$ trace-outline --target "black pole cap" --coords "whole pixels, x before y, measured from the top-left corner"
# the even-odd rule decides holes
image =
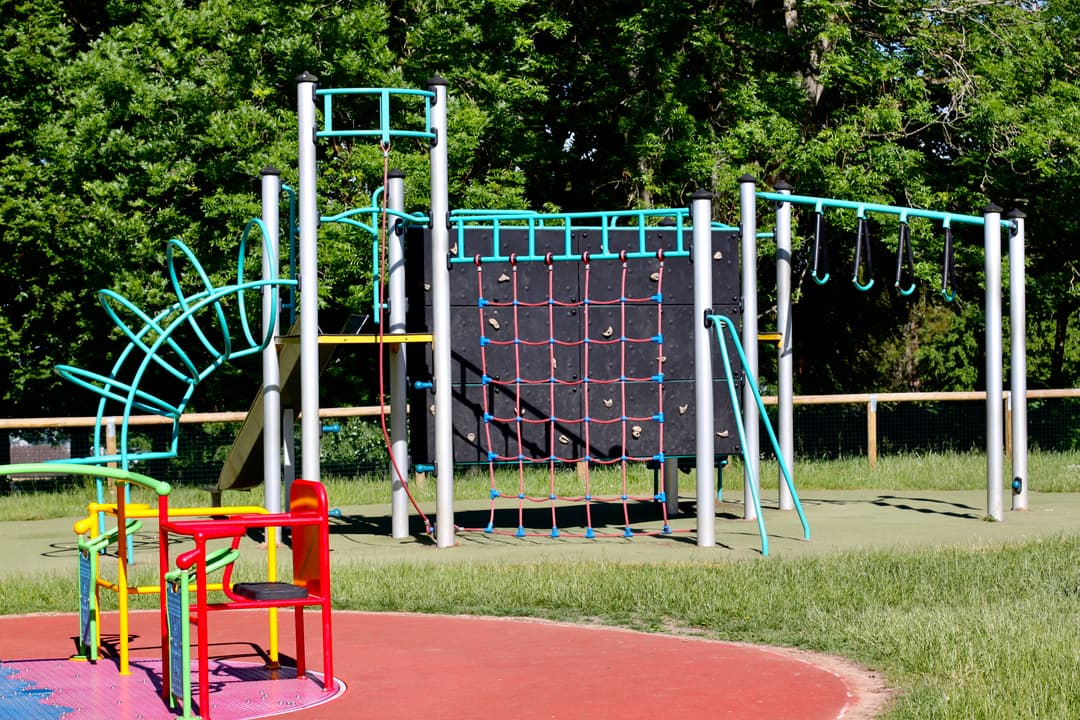
[[[268,165],[260,170],[260,175],[265,176],[281,176],[281,171],[273,165]]]
[[[447,80],[440,75],[436,74],[428,80],[428,86],[447,86],[448,84]]]
[[[699,188],[691,196],[692,200],[702,200],[706,199],[711,200],[713,196],[711,192],[701,188]]]
[[[1005,216],[1009,219],[1026,219],[1026,214],[1022,211],[1016,208],[1014,208]]]
[[[1001,213],[1003,209],[999,206],[991,202],[986,205],[982,210],[983,214]]]
[[[740,184],[745,183],[752,183],[756,185],[757,181],[756,177],[750,174],[744,174],[737,179]]]
[[[392,168],[387,172],[387,177],[391,179],[397,179],[404,178],[406,175],[404,171],[398,168]]]
[[[318,78],[314,75],[305,70],[296,78],[296,82],[300,83],[305,82],[318,82]]]
[[[785,180],[781,179],[774,184],[774,190],[781,192],[794,190],[794,187]]]

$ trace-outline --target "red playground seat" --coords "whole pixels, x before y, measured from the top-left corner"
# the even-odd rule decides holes
[[[328,504],[322,483],[298,479],[292,483],[289,512],[276,514],[236,515],[220,519],[173,519],[163,524],[162,532],[191,538],[196,547],[177,556],[172,578],[181,577],[182,581],[174,584],[185,592],[192,572],[196,595],[187,619],[196,625],[196,641],[198,649],[198,711],[202,720],[209,720],[209,637],[208,615],[212,611],[289,607],[294,608],[297,678],[303,678],[306,672],[303,608],[317,605],[321,610],[323,653],[323,689],[330,692],[334,687],[332,657],[331,597],[329,553]],[[233,563],[242,538],[250,529],[266,529],[268,541],[276,535],[270,528],[287,529],[291,534],[293,582],[275,582],[272,572],[266,581],[232,583]],[[208,541],[231,540],[229,559],[225,567],[222,584],[225,601],[209,603],[207,574],[222,565],[225,548],[207,550]],[[179,697],[183,703],[183,717],[193,717],[189,688],[172,687],[185,670],[178,673],[164,672],[164,698]],[[164,666],[170,666],[170,648],[177,643],[177,628],[170,628],[164,601],[162,607],[163,635],[169,635],[171,641],[162,650]],[[276,622],[271,614],[271,645],[276,648]],[[174,654],[172,662],[177,665],[179,655]],[[162,567],[163,577],[170,568]],[[167,551],[163,562],[168,565]]]

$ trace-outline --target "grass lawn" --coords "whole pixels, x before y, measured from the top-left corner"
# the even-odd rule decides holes
[[[648,630],[690,630],[721,639],[785,645],[841,655],[880,672],[899,693],[884,718],[1051,718],[1080,718],[1080,526],[1076,531],[1042,539],[982,546],[836,552],[816,556],[709,562],[676,560],[652,563],[538,559],[524,562],[375,562],[342,558],[335,566],[335,603],[347,609],[512,615],[604,623]],[[800,490],[878,487],[891,490],[956,490],[985,488],[985,460],[977,455],[883,458],[874,472],[858,460],[800,465],[795,471]],[[71,576],[6,575],[0,586],[0,613],[73,611],[76,606],[74,569]],[[1032,488],[1052,492],[1080,493],[1080,456],[1073,454],[1031,454]],[[70,491],[47,497],[0,498],[0,517],[12,520],[29,517],[84,514],[86,497]],[[334,504],[353,505],[385,501],[384,484],[330,480],[328,485]],[[489,483],[485,473],[461,473],[457,489],[466,496],[484,497]],[[202,504],[206,494],[177,490],[179,503]],[[726,473],[725,490],[739,488],[740,471],[733,467]],[[763,469],[763,483],[775,485],[775,467]],[[423,501],[431,484],[413,488]],[[250,502],[240,497],[226,497],[228,503]]]

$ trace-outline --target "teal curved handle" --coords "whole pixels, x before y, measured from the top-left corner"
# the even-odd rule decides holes
[[[852,281],[855,287],[859,290],[865,292],[870,290],[874,285],[874,280],[872,277],[866,284],[860,283],[857,275],[852,277]]]
[[[909,287],[905,288],[901,287],[899,283],[895,283],[895,286],[898,290],[901,295],[906,297],[912,295],[915,291],[916,287],[916,283],[913,281]]]
[[[825,273],[824,277],[819,278],[816,273],[813,269],[811,272],[811,277],[817,285],[825,285],[830,278],[830,273]]]

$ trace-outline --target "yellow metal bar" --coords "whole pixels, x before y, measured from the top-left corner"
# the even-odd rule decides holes
[[[125,496],[125,482],[119,479],[116,483],[116,514],[118,526],[117,540],[118,544],[118,579],[117,579],[119,602],[118,608],[119,612],[120,653],[119,674],[123,676],[130,675],[129,662],[128,592],[127,569],[127,538]]]
[[[279,665],[278,622],[278,615],[277,608],[269,608],[268,620],[269,630],[269,652],[271,667],[276,669]],[[274,583],[277,579],[277,527],[267,527],[266,532],[268,567],[268,581]]]
[[[433,343],[433,335],[429,333],[405,333],[403,334],[366,335],[324,334],[318,337],[318,343],[334,345],[341,344],[387,344],[420,343]],[[278,342],[285,344],[292,344],[299,343],[300,339],[299,335],[286,335],[278,338]]]

